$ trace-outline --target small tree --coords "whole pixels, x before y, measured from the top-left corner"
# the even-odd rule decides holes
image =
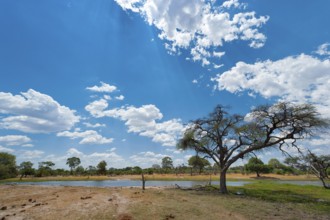
[[[86,168],[86,173],[87,171],[88,176],[93,175],[95,175],[97,172],[97,168],[94,166],[90,166],[92,165],[88,166],[88,168]]]
[[[47,175],[45,176],[52,175],[52,168],[55,164],[51,161],[42,161],[44,162],[39,162],[38,176],[40,176],[41,177]]]
[[[330,179],[329,175],[330,167],[330,155],[322,155],[318,156],[313,153],[309,151],[308,152],[308,153],[304,155],[303,153],[300,157],[294,157],[294,160],[286,160],[289,161],[294,162],[293,166],[300,167],[308,167],[311,172],[321,181],[324,188],[329,189],[330,189]]]
[[[263,163],[263,161],[255,157],[251,157],[246,165],[246,169],[249,171],[254,172],[257,174],[257,177],[260,177],[260,173],[267,173],[269,170],[268,166]]]
[[[173,161],[170,157],[166,156],[168,157],[164,157],[162,160],[162,167],[166,172],[171,169],[173,168]]]
[[[35,171],[33,168],[33,163],[29,161],[25,161],[27,162],[22,162],[19,166],[19,171],[21,175],[20,177],[20,181],[23,177],[24,176],[26,177],[28,175],[34,175]]]
[[[209,166],[210,166],[210,165],[209,161],[204,158],[202,158],[197,155],[195,156],[193,156],[189,158],[188,163],[188,164],[194,168],[197,168],[199,170],[199,174],[201,174],[204,167]]]
[[[70,172],[72,176],[73,174],[73,169],[74,169],[81,163],[80,158],[76,157],[70,157],[72,158],[68,158],[66,163],[70,168]]]
[[[268,161],[268,165],[272,168],[274,169],[278,169],[282,168],[283,164],[281,164],[281,163],[278,159],[274,158],[272,158]]]
[[[0,152],[0,179],[3,179],[16,177],[17,173],[16,164],[16,157],[13,155],[8,153],[2,152]]]
[[[102,175],[106,175],[106,168],[107,164],[106,161],[102,160],[97,166],[97,168],[98,174]]]
[[[272,106],[260,106],[256,108],[245,117],[238,115],[230,115],[222,106],[218,105],[208,117],[192,121],[191,125],[186,130],[183,137],[177,143],[178,148],[184,150],[191,149],[212,159],[220,167],[220,193],[228,193],[226,182],[226,173],[230,166],[238,160],[255,152],[268,148],[277,148],[284,152],[284,146],[299,148],[296,144],[296,140],[307,138],[315,134],[314,132],[318,129],[329,127],[329,120],[321,118],[314,106],[307,104],[296,105],[287,103],[278,103]]]
[[[292,156],[294,157],[289,157],[285,158],[284,163],[286,164],[292,169],[293,173],[297,174],[302,173],[306,173],[308,168],[308,167],[305,163],[301,163],[301,158],[297,156]]]

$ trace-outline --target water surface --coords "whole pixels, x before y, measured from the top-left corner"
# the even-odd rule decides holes
[[[15,184],[30,185],[36,185],[57,186],[75,186],[98,187],[140,187],[143,183],[139,180],[103,180],[101,181],[54,181],[32,182],[15,182]],[[172,186],[178,185],[181,187],[192,187],[198,185],[204,185],[208,184],[208,181],[157,181],[151,180],[145,182],[146,187],[151,186],[157,187]],[[227,181],[227,186],[242,186],[251,182],[247,181]],[[217,181],[212,181],[212,185],[217,185],[220,183]]]

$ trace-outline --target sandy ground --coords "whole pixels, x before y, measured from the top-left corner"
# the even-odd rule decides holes
[[[0,220],[24,220],[38,219],[47,220],[63,220],[89,219],[138,220],[200,220],[221,219],[236,220],[253,219],[268,220],[317,219],[321,220],[330,219],[329,214],[318,214],[307,210],[301,204],[279,203],[268,202],[261,200],[232,195],[230,196],[223,196],[216,194],[193,191],[186,191],[167,188],[153,187],[149,187],[144,192],[139,188],[114,188],[82,187],[21,185],[0,185]]]
[[[0,220],[7,220],[14,219],[18,220],[27,219],[57,220],[64,219],[118,219],[122,220],[139,219],[183,219],[183,218],[171,212],[171,208],[163,208],[159,204],[163,201],[155,201],[159,198],[164,197],[171,203],[171,195],[161,193],[164,188],[148,188],[145,193],[138,188],[103,188],[81,187],[69,187],[61,186],[57,187],[43,186],[19,185],[0,185]],[[236,215],[225,210],[221,210],[221,216],[231,216],[231,219],[244,219],[242,216]],[[172,207],[170,203],[164,205],[168,207]],[[187,202],[187,200],[182,199],[182,201]],[[173,207],[174,210],[179,207]]]

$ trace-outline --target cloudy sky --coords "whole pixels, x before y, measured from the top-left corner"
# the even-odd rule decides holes
[[[305,1],[297,0],[251,0],[247,1],[231,0],[52,0],[46,1],[28,0],[2,0],[0,6],[0,150],[16,155],[18,163],[29,160],[36,164],[41,161],[51,160],[59,167],[65,167],[67,157],[79,156],[83,166],[94,165],[105,159],[110,167],[140,166],[145,167],[160,163],[163,157],[171,156],[176,164],[185,163],[194,152],[181,152],[176,150],[175,145],[185,126],[191,120],[206,116],[218,104],[229,106],[232,113],[246,114],[254,106],[279,101],[305,102],[313,103],[324,116],[330,117],[330,43],[329,14],[330,2],[322,0]],[[303,144],[319,153],[330,153],[328,136],[320,139],[307,141]],[[280,153],[268,151],[261,158],[266,162],[273,157],[282,158]]]

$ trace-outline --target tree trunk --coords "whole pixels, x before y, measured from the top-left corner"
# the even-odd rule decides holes
[[[143,172],[142,175],[142,190],[145,190],[145,178]]]
[[[221,170],[220,173],[220,193],[227,194],[228,194],[228,192],[226,184],[226,171],[228,170]]]
[[[324,188],[326,189],[330,189],[330,184],[327,184],[325,180],[324,179],[319,177],[319,178],[322,182]]]

